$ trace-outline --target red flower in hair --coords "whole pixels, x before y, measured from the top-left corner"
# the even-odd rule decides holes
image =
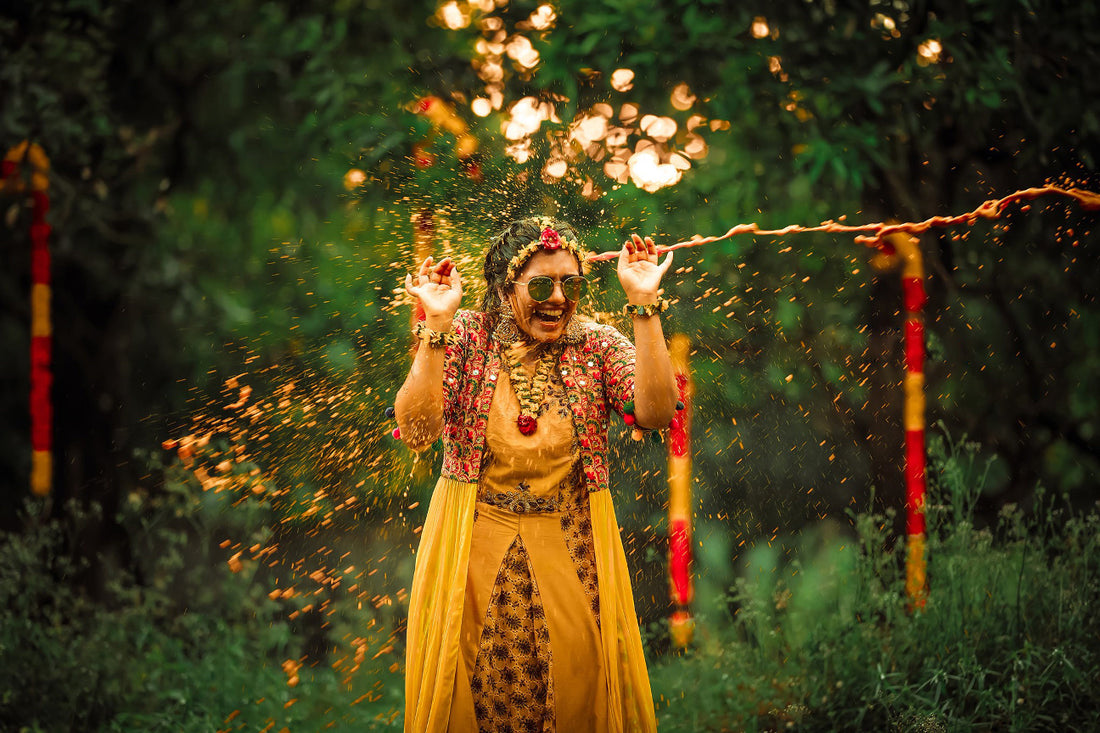
[[[561,246],[561,241],[559,233],[554,229],[550,227],[545,227],[541,233],[540,244],[542,248],[550,250],[558,250]]]
[[[537,419],[529,415],[520,415],[517,419],[517,425],[521,433],[526,436],[534,433],[537,427]]]

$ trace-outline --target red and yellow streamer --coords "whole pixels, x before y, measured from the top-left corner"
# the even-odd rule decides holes
[[[38,496],[48,496],[52,487],[52,413],[51,390],[53,378],[51,369],[52,327],[50,307],[51,291],[51,264],[48,243],[51,229],[45,218],[49,210],[49,160],[40,145],[24,141],[7,151],[0,166],[0,191],[22,196],[28,194],[24,166],[29,170],[31,209],[32,214],[30,232],[32,246],[31,275],[30,408],[32,460],[30,482],[32,493]]]

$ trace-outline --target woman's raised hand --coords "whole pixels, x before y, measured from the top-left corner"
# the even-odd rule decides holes
[[[617,273],[629,303],[636,305],[654,304],[659,298],[661,279],[672,263],[673,253],[669,251],[664,261],[660,263],[656,246],[650,237],[642,238],[635,233],[624,245],[618,257]]]
[[[405,289],[408,294],[419,301],[429,322],[429,327],[449,325],[461,302],[462,294],[461,278],[457,267],[449,257],[436,263],[430,255],[424,260],[415,276],[408,274],[405,280]]]

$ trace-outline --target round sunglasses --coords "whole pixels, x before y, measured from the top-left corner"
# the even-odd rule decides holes
[[[543,302],[552,297],[556,283],[561,284],[563,293],[569,301],[576,303],[587,293],[588,282],[583,276],[577,275],[571,276],[559,281],[547,276],[543,275],[534,277],[525,282],[518,282],[514,284],[521,284],[526,286],[529,297],[536,302]]]

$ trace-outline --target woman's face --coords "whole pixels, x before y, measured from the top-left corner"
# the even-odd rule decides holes
[[[560,283],[569,277],[580,275],[579,263],[568,250],[558,250],[553,252],[541,251],[532,256],[516,277],[512,290],[506,296],[514,311],[516,323],[520,331],[533,341],[543,343],[555,341],[563,335],[570,320],[576,311],[577,305],[566,297]],[[538,276],[547,276],[556,281],[551,296],[544,301],[536,301],[531,298],[525,283]]]

